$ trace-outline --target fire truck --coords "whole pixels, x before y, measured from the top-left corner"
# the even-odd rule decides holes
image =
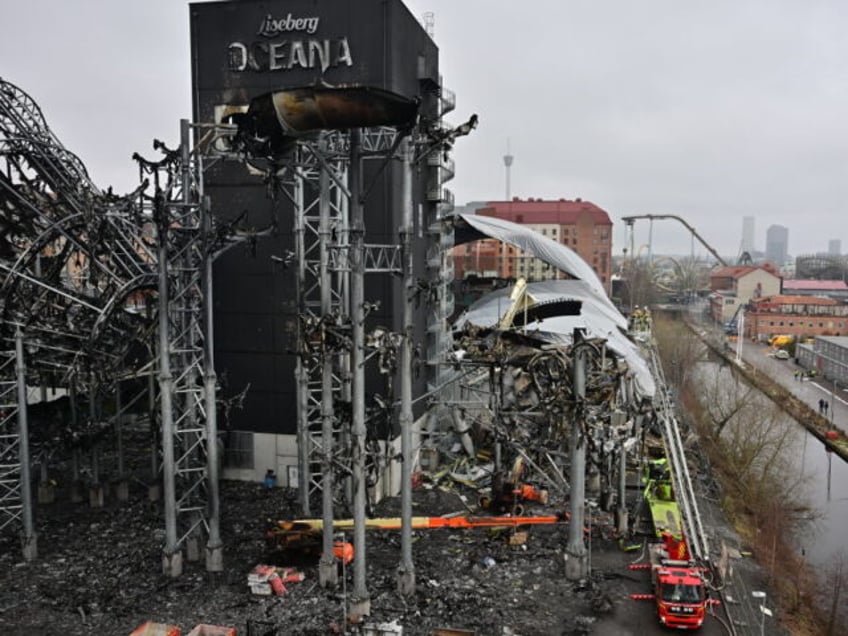
[[[659,469],[647,480],[644,497],[651,513],[654,535],[647,546],[649,564],[631,564],[630,569],[650,569],[653,592],[649,594],[635,594],[631,596],[636,600],[655,600],[659,622],[668,627],[682,629],[698,629],[704,622],[707,604],[711,602],[706,597],[703,570],[692,559],[682,528],[679,506],[675,500],[671,481],[666,472]]]

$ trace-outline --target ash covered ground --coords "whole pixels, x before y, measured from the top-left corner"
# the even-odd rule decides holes
[[[292,519],[298,516],[290,491],[241,482],[222,482],[222,530],[225,547],[225,572],[213,576],[206,572],[203,562],[186,562],[183,575],[173,580],[161,574],[161,551],[164,535],[161,505],[148,501],[146,485],[139,478],[131,483],[129,502],[119,503],[111,495],[103,509],[92,509],[87,503],[69,504],[63,471],[52,473],[58,482],[56,503],[37,507],[38,560],[25,564],[17,537],[0,537],[0,630],[5,634],[49,635],[128,634],[147,620],[179,626],[185,635],[198,623],[235,627],[240,635],[332,634],[344,631],[344,589],[328,591],[318,587],[317,555],[278,554],[267,546],[264,534],[274,519]],[[368,580],[372,611],[366,625],[397,621],[408,635],[429,635],[437,628],[455,628],[481,635],[640,634],[658,630],[652,604],[630,601],[629,593],[650,591],[646,573],[626,570],[634,554],[622,552],[600,523],[593,528],[591,543],[591,575],[586,581],[572,582],[565,580],[563,558],[569,528],[564,525],[530,527],[525,545],[509,546],[511,530],[447,529],[416,531],[414,539],[417,591],[413,599],[396,594],[395,572],[400,556],[400,533],[393,531],[369,531],[367,535]],[[247,587],[247,576],[258,563],[298,567],[305,575],[303,582],[288,584],[284,596],[256,596]],[[459,493],[426,486],[426,482],[414,490],[414,514],[422,516],[455,513],[468,510]],[[375,516],[396,516],[399,512],[399,499],[387,499],[374,508]],[[346,633],[361,633],[362,625],[347,625]],[[134,464],[140,475],[145,468],[143,455]],[[352,589],[350,566],[346,572],[347,590]],[[538,511],[551,515],[551,506]]]

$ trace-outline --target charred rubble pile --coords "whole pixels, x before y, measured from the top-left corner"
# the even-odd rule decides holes
[[[414,530],[416,593],[408,597],[397,594],[395,577],[401,542],[397,530],[370,530],[367,535],[371,616],[347,617],[345,591],[350,588],[350,566],[343,568],[339,589],[325,590],[317,584],[317,553],[310,549],[281,551],[267,539],[268,530],[280,520],[297,518],[296,495],[289,490],[239,482],[222,483],[222,532],[227,551],[225,572],[211,576],[200,563],[190,563],[181,578],[164,577],[159,563],[163,538],[160,503],[148,500],[150,435],[143,423],[125,430],[127,464],[132,472],[129,501],[120,502],[110,497],[103,509],[68,503],[62,492],[72,479],[71,467],[59,464],[51,473],[57,488],[56,503],[38,507],[37,529],[42,540],[39,561],[25,565],[15,541],[5,536],[0,547],[0,628],[31,634],[127,634],[147,620],[181,626],[185,630],[201,623],[232,626],[241,634],[293,634],[366,633],[375,626],[401,625],[404,634],[430,634],[448,628],[479,634],[556,634],[589,633],[596,622],[612,611],[613,599],[624,597],[614,469],[624,441],[638,435],[641,417],[627,412],[622,390],[628,368],[599,341],[586,340],[573,347],[544,347],[520,334],[468,329],[458,343],[466,352],[455,402],[435,411],[422,450],[422,470],[414,475],[413,514],[417,517],[468,520],[461,525]],[[569,453],[575,421],[587,450],[587,515],[584,535],[590,546],[592,566],[584,579],[567,581],[563,564],[569,529]],[[303,579],[287,584],[284,595],[252,595],[246,579],[258,563],[297,569]],[[395,497],[374,504],[371,514],[377,519],[397,516],[400,505]],[[574,393],[574,363],[577,353],[586,364],[582,396]],[[522,518],[524,522],[476,526],[474,520]]]
[[[618,493],[618,463],[624,447],[640,441],[652,414],[649,402],[634,404],[630,370],[622,358],[609,350],[602,339],[580,339],[577,344],[562,346],[547,344],[520,332],[491,330],[467,324],[457,341],[463,353],[465,378],[458,383],[453,407],[435,411],[441,418],[441,437],[433,436],[442,470],[430,471],[430,479],[452,478],[472,486],[501,513],[522,513],[523,507],[513,510],[506,503],[522,504],[509,496],[523,482],[533,487],[524,493],[537,502],[562,507],[569,499],[570,445],[577,442],[586,447],[587,494],[604,510],[611,510]],[[580,378],[575,384],[575,359],[580,355]]]

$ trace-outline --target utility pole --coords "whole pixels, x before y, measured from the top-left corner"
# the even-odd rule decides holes
[[[830,415],[830,421],[831,427],[833,427],[834,419],[834,413],[836,400],[835,396],[836,386],[836,380],[835,375],[832,380],[832,384],[831,399],[829,407]]]
[[[739,316],[737,322],[737,332],[736,355],[736,361],[740,366],[742,362],[742,355],[744,339],[745,321],[745,312],[743,310],[739,312]]]
[[[507,202],[511,201],[511,168],[514,158],[510,151],[510,143],[508,137],[507,142],[507,151],[503,158],[505,167],[505,186],[506,184],[505,193]]]

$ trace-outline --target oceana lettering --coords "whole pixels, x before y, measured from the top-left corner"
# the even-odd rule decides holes
[[[290,12],[286,17],[275,19],[271,14],[267,14],[262,21],[259,29],[257,33],[266,37],[273,37],[282,33],[302,31],[311,35],[316,32],[319,24],[319,17],[294,18]]]
[[[350,47],[346,36],[333,40],[328,39],[282,40],[271,42],[258,41],[248,44],[233,42],[228,45],[228,59],[229,69],[233,72],[258,71],[276,71],[320,68],[321,72],[326,72],[329,68],[343,65],[350,67],[353,63]]]

